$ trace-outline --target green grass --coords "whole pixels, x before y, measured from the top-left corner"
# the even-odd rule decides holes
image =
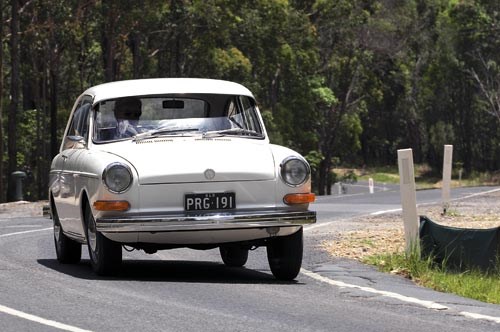
[[[382,167],[378,167],[355,170],[355,173],[359,175],[357,180],[366,181],[371,177],[376,183],[395,184],[399,184],[399,172],[397,166],[384,166]],[[452,187],[467,186],[492,185],[496,185],[500,184],[500,176],[498,172],[494,173],[484,172],[473,172],[470,174],[463,174],[463,175],[459,182],[459,178],[458,171],[454,170],[452,176]],[[441,188],[441,173],[438,174],[426,165],[415,165],[415,181],[417,189]]]
[[[439,291],[456,294],[465,297],[489,303],[500,304],[500,264],[497,264],[496,270],[487,273],[477,270],[473,270],[462,272],[451,271],[442,266],[437,265],[430,259],[425,260],[419,259],[414,255],[407,257],[403,254],[397,253],[372,256],[368,257],[364,262],[377,266],[381,271],[402,275],[413,280],[419,284]]]
[[[387,173],[375,173],[368,176],[362,176],[358,179],[368,181],[369,178],[371,178],[377,183],[395,184],[399,184],[399,175],[395,174]]]
[[[367,181],[371,177],[375,183],[394,184],[399,184],[399,172],[397,167],[391,167],[390,166],[364,170],[358,178],[358,180]],[[434,177],[429,176],[426,172],[422,171],[422,167],[415,166],[415,181],[417,189],[434,188],[439,180]]]

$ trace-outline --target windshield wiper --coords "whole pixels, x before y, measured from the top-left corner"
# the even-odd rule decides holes
[[[208,131],[203,133],[203,137],[205,138],[209,137],[213,137],[229,135],[234,135],[249,136],[252,138],[264,138],[263,134],[257,132],[252,130],[241,128],[233,128],[229,129],[214,131]]]
[[[185,136],[184,133],[186,132],[199,131],[199,129],[197,128],[172,128],[168,129],[164,128],[159,128],[159,129],[147,131],[148,132],[141,133],[134,136],[134,141],[139,141],[145,139],[152,138],[165,135],[175,135],[182,134],[179,136]]]

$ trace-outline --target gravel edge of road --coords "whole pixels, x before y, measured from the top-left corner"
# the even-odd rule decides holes
[[[43,216],[43,206],[48,205],[48,201],[39,201],[35,202],[21,201],[16,202],[2,203],[0,205],[0,219],[7,219],[19,217],[30,217]]]
[[[321,245],[332,256],[353,259],[361,261],[368,256],[385,253],[403,252],[404,248],[404,234],[402,212],[393,212],[375,216],[356,217],[349,220],[351,230],[343,231],[334,231],[331,240],[324,240]],[[443,210],[440,204],[427,205],[418,207],[418,215],[424,215],[436,222],[443,225],[461,228],[469,228],[480,229],[500,227],[500,191],[489,193],[451,202],[446,215],[442,214]]]

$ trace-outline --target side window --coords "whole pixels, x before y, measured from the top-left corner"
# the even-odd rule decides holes
[[[89,116],[90,112],[91,104],[84,104],[77,109],[74,113],[73,117],[67,136],[80,136],[88,139],[89,120]]]
[[[88,142],[90,120],[90,116],[91,104],[92,99],[88,96],[84,96],[80,102],[78,103],[77,108],[73,114],[69,128],[66,137],[65,142],[64,149],[71,148],[76,148],[81,146],[75,145],[75,141],[67,138],[70,137],[83,137],[84,142]]]
[[[232,124],[233,127],[242,128],[244,127],[244,120],[241,113],[237,106],[237,104],[235,98],[231,98],[228,102],[226,107],[227,111],[227,116],[232,123],[233,125]]]
[[[242,112],[246,127],[246,128],[260,133],[262,132],[256,112],[255,106],[255,102],[251,98],[244,96],[240,96],[239,98],[242,108]]]
[[[85,142],[88,142],[89,134],[90,120],[90,116],[92,105],[92,97],[88,96],[84,96],[82,104],[82,108],[85,108],[83,118],[84,121],[81,121],[81,125],[80,130],[81,133],[84,138]]]

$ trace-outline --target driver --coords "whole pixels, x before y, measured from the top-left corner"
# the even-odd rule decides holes
[[[140,99],[135,97],[129,97],[116,100],[114,108],[114,115],[116,119],[117,123],[117,130],[116,134],[117,138],[131,137],[138,134],[137,126],[139,119],[142,114],[142,104]]]

